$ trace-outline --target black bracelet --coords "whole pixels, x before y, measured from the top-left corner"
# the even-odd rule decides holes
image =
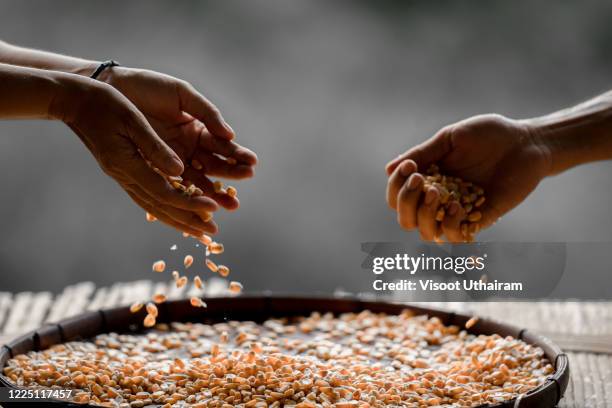
[[[110,67],[120,66],[121,65],[117,62],[113,60],[109,60],[104,62],[103,62],[99,65],[91,76],[92,79],[97,79],[98,76],[106,69]]]

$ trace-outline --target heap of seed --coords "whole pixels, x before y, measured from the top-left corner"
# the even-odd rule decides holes
[[[275,407],[292,406],[301,408],[418,406],[469,407],[511,400],[541,385],[555,371],[541,349],[514,338],[495,335],[471,335],[455,326],[444,326],[439,319],[412,315],[407,311],[399,315],[376,314],[366,311],[357,314],[349,313],[336,317],[314,313],[309,317],[292,320],[272,319],[261,324],[232,321],[210,325],[177,323],[161,325],[145,334],[103,334],[88,342],[73,342],[54,346],[44,351],[20,355],[8,361],[4,374],[19,386],[37,386],[75,389],[74,401],[111,407],[134,408],[155,404],[171,407]]]
[[[466,221],[461,223],[461,232],[467,241],[473,241],[475,236],[480,230],[479,222],[482,217],[481,207],[485,201],[484,190],[471,182],[465,181],[458,177],[453,177],[441,174],[438,165],[431,165],[425,175],[425,180],[423,186],[424,193],[431,187],[437,188],[440,194],[440,203],[441,205],[436,214],[436,220],[442,222],[449,207],[452,202],[456,202],[462,207],[466,214]]]
[[[156,172],[163,177],[176,189],[190,196],[201,196],[204,192],[191,182],[180,177],[167,176],[157,168],[153,167]],[[208,235],[192,236],[183,232],[183,237],[191,237],[197,239],[206,249],[206,255],[224,253],[224,245],[214,241]],[[227,266],[216,264],[206,257],[205,264],[212,272],[218,273],[223,279],[229,276],[230,270]],[[156,325],[157,309],[154,304],[150,303],[147,305],[147,314],[144,319],[143,323],[146,328]],[[218,194],[226,194],[231,197],[237,197],[237,190],[231,186],[225,187],[222,182],[216,180],[213,184],[214,192]],[[172,275],[177,288],[183,288],[188,284],[189,280],[187,276],[181,276],[178,271],[173,271]],[[243,286],[238,282],[233,281],[228,284],[228,291],[233,294],[240,294]],[[151,265],[154,272],[161,273],[165,271],[166,265],[165,261],[159,260]],[[190,302],[193,307],[206,307],[206,303],[200,297],[191,297]],[[156,303],[163,303],[168,299],[163,293],[155,293],[151,299]],[[183,262],[185,269],[190,268],[194,262],[194,256],[186,255]],[[131,305],[130,310],[135,314],[145,305],[139,301]],[[193,279],[194,286],[198,289],[203,289],[203,280],[197,275]],[[205,223],[213,218],[211,213],[205,213],[199,216]],[[203,167],[200,162],[194,159],[190,165],[200,171]],[[147,212],[146,217],[147,222],[153,222],[157,220],[155,216]],[[237,163],[235,159],[229,157],[226,162],[232,166]],[[156,308],[154,314],[150,312],[149,304]],[[176,245],[172,245],[171,250],[176,250]]]

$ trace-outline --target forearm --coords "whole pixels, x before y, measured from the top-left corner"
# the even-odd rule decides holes
[[[574,107],[545,116],[524,121],[531,131],[537,141],[549,155],[550,165],[550,175],[557,174],[575,166],[589,162],[612,159],[612,92],[608,92]]]
[[[79,93],[87,87],[89,81],[96,82],[76,75],[53,71],[0,64],[0,119],[63,119],[70,107],[76,105],[72,102]]]
[[[16,46],[0,41],[0,63],[8,64],[45,70],[52,70],[87,76],[91,75],[99,63],[99,62],[82,59],[49,52],[25,48]]]

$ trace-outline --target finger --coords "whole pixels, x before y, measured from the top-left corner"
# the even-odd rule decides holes
[[[226,123],[217,107],[197,91],[194,87],[187,83],[181,82],[178,87],[179,100],[181,105],[180,109],[185,112],[200,120],[213,135],[228,140],[234,139],[235,135],[233,129]]]
[[[204,232],[213,234],[217,232],[218,228],[215,222],[211,218],[211,213],[204,211],[200,211],[196,212],[184,210],[163,204],[158,202],[138,186],[133,184],[125,186],[126,189],[133,192],[148,203],[174,220],[180,223],[200,231],[202,234]]]
[[[417,222],[420,234],[422,240],[427,241],[433,241],[437,233],[438,223],[436,220],[436,213],[439,207],[440,195],[438,189],[434,187],[429,187],[425,193],[421,204],[418,209],[417,216]]]
[[[132,181],[139,186],[149,195],[162,204],[191,211],[216,211],[218,208],[214,201],[209,198],[203,196],[187,195],[176,189],[172,186],[161,176],[154,171],[142,160],[135,159],[129,162],[125,167],[125,171]]]
[[[202,129],[199,140],[199,146],[208,151],[229,158],[233,158],[239,163],[251,165],[257,164],[258,159],[256,154],[249,149],[229,140],[225,140],[217,137],[206,129]]]
[[[511,209],[521,201],[517,202],[510,201],[504,198],[500,199],[499,197],[505,197],[508,191],[502,191],[508,187],[505,183],[503,186],[495,187],[486,192],[486,199],[482,205],[475,209],[482,213],[482,216],[478,223],[481,229],[489,227],[499,221],[503,214],[507,213]]]
[[[465,218],[466,214],[461,205],[455,201],[449,204],[449,205],[442,223],[442,230],[446,236],[448,241],[455,243],[465,242],[466,240],[461,231],[461,223]]]
[[[422,192],[422,187],[424,180],[422,175],[418,173],[413,173],[404,184],[399,191],[397,201],[397,211],[398,223],[404,228],[409,230],[417,227],[417,208]]]
[[[444,239],[442,225],[440,222],[437,222],[436,231],[434,237],[434,241],[439,244],[441,244],[445,242]]]
[[[133,115],[132,121],[127,124],[127,133],[130,138],[142,153],[145,158],[153,163],[153,165],[169,176],[178,176],[183,173],[184,167],[182,162],[179,157],[156,133],[141,113]]]
[[[203,232],[196,229],[189,225],[180,222],[174,219],[161,210],[159,206],[153,205],[149,203],[132,191],[126,189],[126,191],[131,198],[142,208],[147,212],[153,215],[160,221],[180,231],[196,236],[201,236]]]
[[[252,177],[254,173],[253,166],[244,164],[230,164],[226,161],[211,153],[203,151],[199,151],[193,156],[203,168],[195,170],[201,170],[205,174],[211,176],[233,179],[243,179]]]
[[[389,162],[386,167],[386,171],[388,175],[392,174],[396,167],[403,161],[408,159],[412,160],[417,164],[418,168],[424,170],[431,164],[436,162],[451,151],[451,127],[446,127],[441,130],[431,138],[420,144],[410,149]]]
[[[239,200],[235,197],[232,197],[227,194],[219,193],[215,193],[213,182],[201,171],[196,170],[192,167],[188,167],[184,174],[185,179],[189,180],[202,190],[205,196],[209,197],[224,208],[230,210],[234,210],[238,208],[240,204]]]
[[[407,160],[397,167],[391,175],[387,183],[387,188],[386,192],[387,202],[390,208],[397,211],[397,199],[399,191],[406,180],[408,176],[409,176],[417,170],[416,164],[412,160]]]

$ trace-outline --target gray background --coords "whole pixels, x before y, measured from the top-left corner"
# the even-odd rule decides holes
[[[543,114],[578,102],[612,87],[612,4],[576,2],[480,2],[252,1],[182,2],[118,1],[93,2],[69,1],[41,2],[18,0],[0,2],[0,38],[13,43],[99,60],[113,57],[126,65],[150,68],[184,78],[208,95],[222,110],[243,143],[257,151],[261,161],[254,181],[237,184],[243,205],[238,212],[217,215],[222,229],[219,238],[228,248],[222,258],[249,290],[302,291],[330,291],[337,287],[358,290],[369,286],[372,277],[361,270],[360,242],[415,240],[417,235],[402,232],[384,203],[385,162],[446,124],[477,113],[496,112],[519,118]],[[89,279],[101,284],[161,276],[150,273],[151,262],[163,256],[173,265],[185,253],[194,253],[201,265],[201,253],[177,233],[161,225],[145,223],[143,213],[113,181],[104,176],[79,140],[61,122],[0,122],[0,170],[2,174],[0,209],[0,290],[58,290],[68,284]],[[481,234],[481,239],[500,241],[595,241],[611,239],[611,162],[584,166],[542,183],[536,192],[492,229]],[[180,246],[173,258],[168,248],[175,242]]]

